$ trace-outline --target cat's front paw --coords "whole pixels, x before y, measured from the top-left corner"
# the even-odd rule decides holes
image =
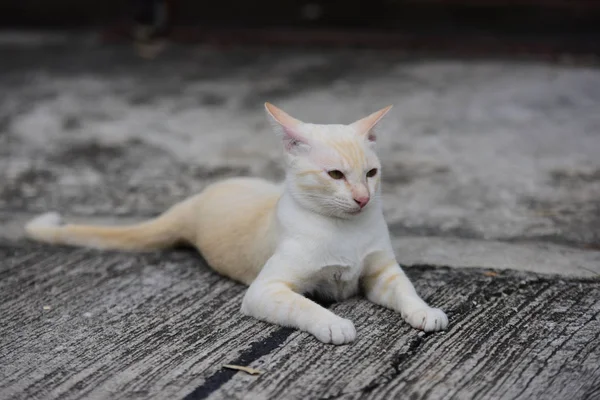
[[[423,308],[407,313],[405,320],[413,327],[428,332],[438,331],[447,329],[448,323],[448,318],[442,310],[435,308],[427,307],[429,308]]]
[[[329,319],[317,322],[307,330],[316,337],[320,341],[324,343],[331,343],[337,345],[347,344],[355,340],[356,336],[356,330],[352,322],[352,321],[338,317],[334,319]]]

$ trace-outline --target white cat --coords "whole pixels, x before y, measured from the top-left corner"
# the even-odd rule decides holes
[[[310,333],[324,343],[345,344],[355,340],[356,332],[352,321],[340,317],[302,295],[314,292],[340,301],[363,291],[370,301],[398,311],[411,326],[427,331],[444,330],[449,320],[442,310],[429,307],[419,296],[395,259],[380,201],[381,166],[375,151],[374,127],[392,106],[385,108],[349,125],[320,125],[300,122],[268,102],[265,107],[275,129],[281,136],[286,156],[286,178],[281,186],[260,179],[246,178],[229,179],[212,185],[199,194],[177,204],[155,219],[137,225],[117,227],[62,225],[59,214],[48,213],[34,219],[25,227],[29,237],[43,242],[123,250],[153,250],[183,243],[195,246],[215,271],[250,286],[241,305],[241,313],[280,325],[297,328]]]

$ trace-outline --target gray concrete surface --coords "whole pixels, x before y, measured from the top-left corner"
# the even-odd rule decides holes
[[[263,101],[272,101],[303,120],[319,122],[349,122],[383,105],[395,104],[379,134],[383,165],[385,210],[393,233],[400,237],[430,238],[450,249],[457,238],[469,240],[525,245],[532,242],[552,243],[566,249],[598,250],[600,243],[600,72],[596,67],[554,65],[507,61],[414,60],[405,56],[367,51],[296,51],[241,49],[224,52],[201,48],[172,46],[156,60],[138,59],[129,46],[97,46],[90,35],[71,40],[56,34],[45,43],[41,38],[13,35],[0,41],[3,56],[0,65],[1,170],[0,209],[6,212],[35,213],[56,208],[68,216],[105,216],[142,217],[155,214],[212,181],[234,175],[255,175],[273,179],[282,177],[278,148],[263,113]],[[524,257],[510,263],[511,267],[543,264],[552,267],[552,254],[544,261],[516,251]],[[579,268],[576,261],[561,268],[565,274],[600,274],[600,267]],[[462,265],[461,255],[448,250],[446,265]],[[476,258],[477,263],[488,265],[485,256]],[[2,236],[13,237],[19,232],[13,231]]]
[[[591,399],[598,396],[600,235],[600,71],[597,66],[554,65],[519,61],[476,61],[416,59],[403,55],[371,51],[345,51],[238,49],[220,50],[172,45],[156,60],[139,59],[128,45],[99,45],[91,35],[58,34],[48,37],[16,33],[0,35],[0,351],[0,398],[283,398],[394,398],[464,398]],[[348,122],[390,103],[395,105],[379,133],[383,169],[385,210],[397,254],[430,302],[450,310],[451,330],[445,334],[421,336],[401,323],[398,316],[358,299],[331,307],[355,320],[363,336],[353,347],[321,347],[308,336],[243,318],[237,311],[243,288],[209,272],[198,257],[186,252],[131,255],[45,247],[22,238],[22,223],[41,211],[58,210],[71,220],[116,224],[146,219],[218,179],[245,174],[280,180],[282,176],[278,144],[269,129],[261,106],[269,100],[301,119],[316,122]],[[222,363],[248,363],[267,371],[259,379],[221,370]]]
[[[419,266],[406,269],[417,289],[429,302],[447,310],[451,323],[448,332],[427,335],[409,327],[396,313],[358,298],[330,306],[333,311],[356,322],[358,339],[349,346],[324,345],[305,333],[261,323],[238,313],[245,287],[212,273],[194,253],[174,252],[136,255],[22,244],[0,246],[0,314],[4,317],[0,329],[0,398],[5,399],[312,399],[564,399],[598,399],[600,384],[600,280],[587,278],[556,278],[523,272]],[[263,372],[258,377],[223,369],[224,364],[251,366]]]

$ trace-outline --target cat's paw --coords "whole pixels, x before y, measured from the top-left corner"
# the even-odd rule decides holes
[[[442,310],[435,308],[429,307],[418,309],[407,314],[405,320],[413,327],[428,332],[444,330],[448,327],[448,318]]]
[[[324,343],[331,343],[337,345],[347,344],[355,340],[356,336],[356,330],[352,322],[352,321],[338,317],[336,318],[318,322],[313,325],[308,331],[315,336],[318,340]]]

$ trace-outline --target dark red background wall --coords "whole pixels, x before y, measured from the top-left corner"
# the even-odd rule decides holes
[[[0,0],[0,28],[25,27],[98,27],[102,29],[127,31],[134,20],[147,22],[157,18],[153,2],[168,6],[171,37],[186,40],[266,41],[276,39],[280,42],[327,42],[331,44],[383,42],[396,46],[405,43],[425,40],[430,44],[450,42],[456,46],[461,42],[476,43],[483,48],[502,42],[511,42],[514,48],[534,42],[547,46],[558,46],[576,52],[600,53],[600,0],[328,0],[47,0]],[[278,30],[275,36],[264,32]],[[250,27],[253,33],[246,33]]]

